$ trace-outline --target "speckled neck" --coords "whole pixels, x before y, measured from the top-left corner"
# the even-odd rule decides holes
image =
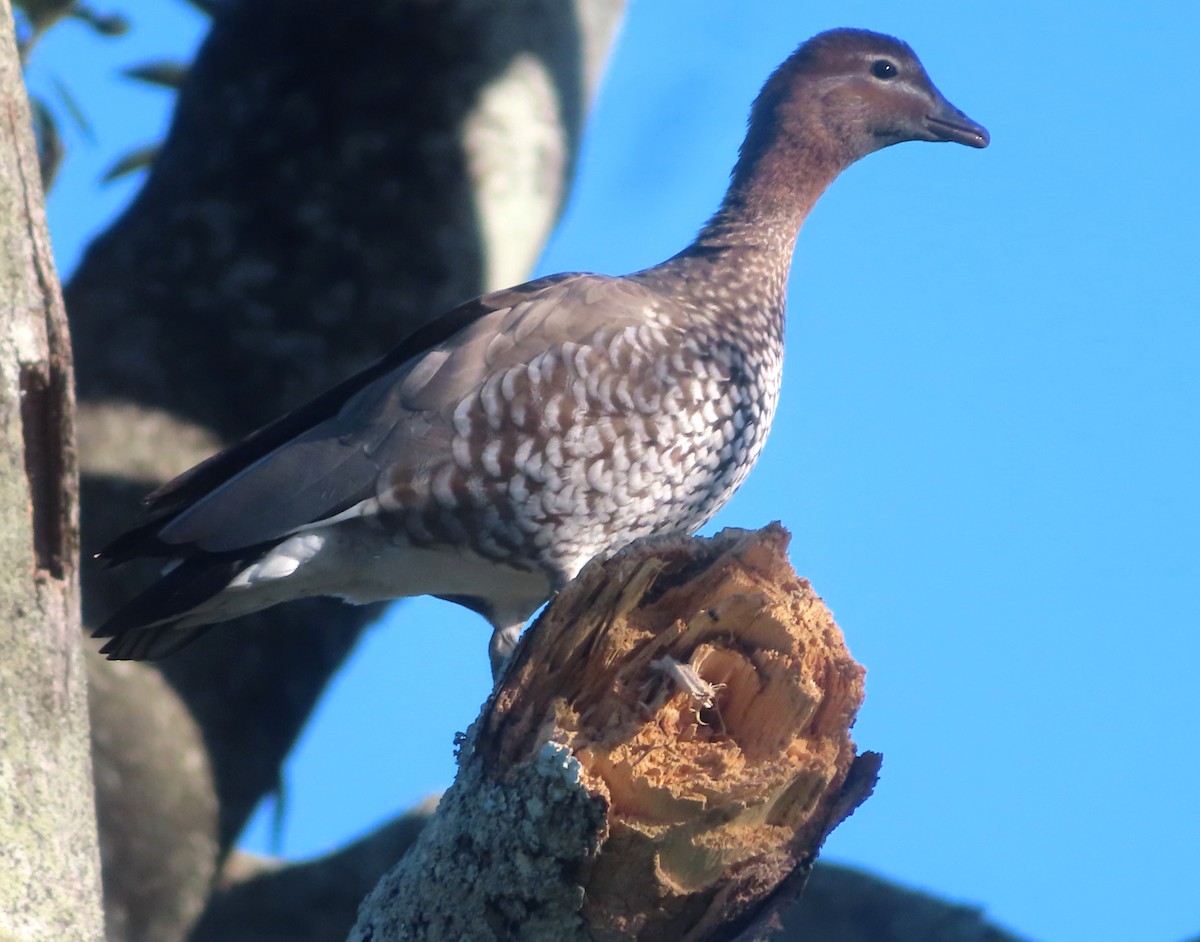
[[[844,162],[823,152],[821,148],[776,140],[753,148],[748,138],[721,206],[703,227],[691,245],[672,258],[644,274],[679,295],[709,304],[716,298],[740,299],[737,310],[782,316],[787,280],[798,232],[813,205],[844,166]]]
[[[821,195],[844,168],[847,161],[833,154],[817,129],[811,129],[804,141],[778,139],[763,141],[752,131],[743,147],[721,206],[696,237],[694,246],[713,247],[725,245],[757,246],[767,250],[791,253],[801,225]]]

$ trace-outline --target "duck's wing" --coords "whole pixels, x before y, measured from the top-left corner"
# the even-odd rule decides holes
[[[273,542],[302,528],[351,513],[377,496],[382,478],[448,453],[455,407],[496,373],[531,360],[547,350],[587,339],[601,327],[644,323],[646,305],[655,302],[652,293],[638,285],[606,276],[570,274],[541,279],[468,302],[411,335],[382,359],[297,410],[286,415],[184,473],[149,496],[146,502],[153,519],[115,540],[98,555],[114,563],[138,556],[178,556],[191,552],[226,553]]]

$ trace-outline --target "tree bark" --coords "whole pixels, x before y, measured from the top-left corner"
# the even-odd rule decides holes
[[[74,438],[71,357],[66,320],[46,226],[41,182],[8,1],[0,4],[0,281],[5,287],[0,319],[0,558],[4,656],[0,660],[0,900],[0,937],[27,940],[98,940],[101,936],[98,863],[84,669],[79,647],[77,472]]]

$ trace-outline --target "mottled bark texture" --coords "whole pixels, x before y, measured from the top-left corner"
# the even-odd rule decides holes
[[[587,107],[622,8],[619,0],[441,0],[233,0],[220,5],[183,90],[161,155],[129,210],[92,244],[66,291],[78,358],[85,557],[138,517],[137,499],[151,486],[360,368],[427,319],[484,290],[524,278],[563,203]],[[281,764],[324,686],[378,610],[318,601],[288,606],[224,627],[160,666],[134,665],[94,685],[95,749],[109,931],[115,939],[180,939],[204,902],[220,862],[260,798],[277,787]],[[93,625],[147,579],[138,567],[101,573],[92,565],[84,571],[85,615]]]
[[[871,793],[880,757],[857,754],[849,733],[863,696],[863,670],[853,661],[828,610],[787,562],[787,534],[777,524],[758,532],[728,530],[709,540],[681,538],[638,541],[605,562],[593,561],[554,599],[519,647],[505,677],[460,747],[458,778],[413,849],[364,902],[351,941],[362,942],[489,940],[718,940],[752,935],[775,909],[798,894],[826,835]]]
[[[98,855],[92,793],[84,664],[79,647],[77,468],[74,439],[71,354],[62,299],[50,249],[38,163],[14,37],[12,10],[7,0],[0,0],[0,325],[0,606],[0,822],[0,938],[18,940],[98,940],[102,933]]]

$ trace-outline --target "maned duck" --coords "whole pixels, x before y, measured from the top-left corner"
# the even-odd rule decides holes
[[[692,533],[712,517],[742,483],[759,455],[774,416],[780,387],[787,275],[798,230],[817,198],[844,168],[873,151],[904,141],[950,141],[983,148],[989,133],[943,98],[908,45],[891,36],[840,28],[806,41],[769,78],[752,107],[747,134],[722,204],[688,247],[660,265],[621,277],[575,273],[554,275],[472,300],[413,333],[377,363],[192,469],[146,498],[150,520],[114,541],[98,555],[114,564],[139,556],[165,559],[161,577],[96,630],[110,659],[162,658],[194,639],[212,624],[299,597],[328,594],[359,602],[427,594],[459,602],[493,624],[492,666],[501,664],[527,618],[590,560],[648,534]]]

